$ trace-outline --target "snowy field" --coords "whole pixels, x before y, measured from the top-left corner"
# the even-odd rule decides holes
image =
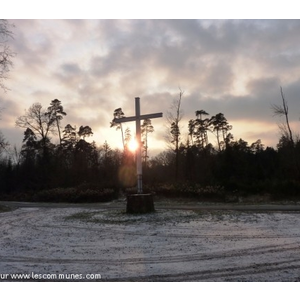
[[[298,212],[251,212],[210,210],[206,211],[200,210],[158,209],[155,213],[143,215],[127,215],[123,207],[115,208],[108,205],[104,207],[24,207],[0,214],[0,265],[1,281],[13,281],[12,276],[19,281],[129,281],[169,281],[188,282],[201,281],[206,282],[245,281],[249,282],[266,281],[300,281],[300,216]]]

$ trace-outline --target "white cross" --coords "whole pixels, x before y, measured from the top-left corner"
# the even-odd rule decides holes
[[[142,172],[141,151],[141,131],[140,120],[163,117],[163,113],[158,113],[142,115],[140,113],[140,98],[136,96],[135,101],[135,108],[136,114],[135,116],[127,117],[112,120],[114,121],[112,122],[119,123],[128,122],[132,121],[136,121],[136,130],[137,152],[136,157],[137,157],[136,161],[137,169],[137,193],[139,194],[143,193],[142,184]]]

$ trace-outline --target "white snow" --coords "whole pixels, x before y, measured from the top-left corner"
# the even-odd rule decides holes
[[[211,211],[158,209],[155,213],[143,215],[130,215],[125,213],[123,208],[37,207],[27,207],[0,214],[0,274],[36,274],[49,277],[43,280],[50,281],[61,273],[67,281],[72,275],[73,281],[100,281],[219,281],[300,281],[300,220],[298,212],[264,212]],[[85,278],[89,273],[93,278]]]

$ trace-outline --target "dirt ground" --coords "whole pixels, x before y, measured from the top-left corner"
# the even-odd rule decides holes
[[[109,203],[98,205],[42,204],[26,203],[0,203],[12,207],[12,211],[5,211],[0,214],[0,281],[126,281],[219,282],[230,281],[235,282],[244,281],[251,282],[300,281],[300,223],[299,206],[255,206],[244,206],[204,205],[200,204],[184,205],[161,202],[156,205],[156,213],[141,215],[130,215],[125,213],[125,201],[114,201]]]

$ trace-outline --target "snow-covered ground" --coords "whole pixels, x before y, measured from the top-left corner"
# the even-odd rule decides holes
[[[300,215],[296,212],[258,212],[157,209],[155,213],[143,215],[127,215],[123,208],[65,207],[25,207],[0,214],[0,281],[13,281],[11,276],[28,276],[23,281],[38,279],[49,281],[63,280],[84,281],[221,281],[300,281]]]

